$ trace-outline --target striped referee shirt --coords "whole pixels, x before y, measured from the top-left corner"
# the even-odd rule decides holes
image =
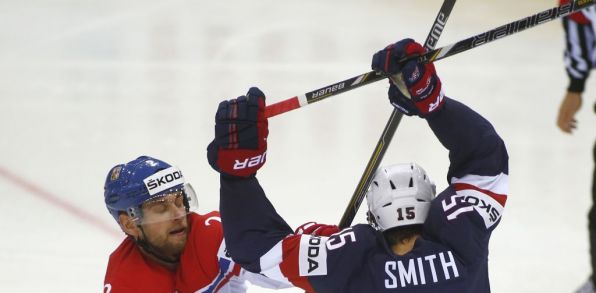
[[[566,38],[566,43],[564,55],[564,61],[569,79],[568,91],[583,93],[586,81],[592,68],[596,67],[596,7],[591,6],[567,17],[562,20]],[[563,4],[569,2],[568,0],[561,0],[560,3]]]

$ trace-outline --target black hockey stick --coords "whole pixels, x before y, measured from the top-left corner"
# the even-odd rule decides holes
[[[507,24],[450,45],[429,52],[418,57],[419,61],[427,63],[436,61],[471,49],[491,42],[496,40],[516,33],[540,24],[562,17],[566,16],[574,12],[596,4],[596,0],[575,0],[574,2],[560,6],[555,7],[516,21]],[[372,71],[367,73],[341,81],[325,87],[267,106],[265,113],[266,117],[272,117],[313,103],[382,79],[387,78],[379,73]]]
[[[546,10],[524,18],[498,27],[455,43],[426,53],[418,57],[420,62],[427,63],[434,62],[448,57],[477,47],[514,34],[541,24],[563,17],[590,6],[596,4],[596,0],[575,0],[573,2]]]
[[[297,96],[272,104],[268,105],[265,110],[265,116],[268,118],[290,111],[300,108],[319,101],[357,88],[386,78],[384,75],[373,71],[344,80],[328,86]]]
[[[367,190],[373,178],[374,173],[379,166],[404,114],[394,108],[371,156],[347,207],[340,221],[338,226],[342,229],[350,226],[361,204]],[[429,51],[434,49],[445,26],[451,12],[455,4],[456,0],[445,0],[442,5],[423,46]]]

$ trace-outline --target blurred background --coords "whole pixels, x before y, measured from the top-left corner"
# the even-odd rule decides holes
[[[388,44],[408,36],[423,42],[443,1],[438,0],[418,1],[361,0],[347,1],[221,0],[217,1],[0,0],[0,200],[0,292],[101,292],[108,257],[124,237],[103,203],[103,182],[110,167],[146,154],[179,166],[198,192],[201,214],[218,208],[218,175],[208,166],[205,150],[213,135],[213,117],[219,101],[244,94],[250,86],[259,86],[273,103],[369,71],[371,54]],[[510,195],[504,217],[491,241],[490,272],[493,292],[571,292],[590,275],[586,217],[590,204],[591,154],[596,132],[596,118],[593,107],[596,85],[589,80],[576,134],[566,136],[555,126],[556,114],[567,85],[563,62],[564,35],[560,21],[554,21],[436,63],[446,94],[467,104],[489,119],[506,142],[510,156]],[[260,180],[279,213],[294,227],[311,220],[337,224],[352,194],[392,109],[386,100],[387,83],[379,82],[271,119],[267,165],[259,173]],[[512,1],[483,1],[458,0],[439,43],[440,47],[557,5],[554,0]],[[446,187],[447,153],[421,119],[404,117],[383,163],[416,162],[423,166],[441,189]],[[354,223],[365,222],[365,203]],[[249,292],[271,292],[253,286]],[[302,292],[295,288],[282,292]]]

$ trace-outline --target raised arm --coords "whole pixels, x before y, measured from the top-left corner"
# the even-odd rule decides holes
[[[488,251],[488,242],[491,232],[499,221],[507,198],[508,172],[508,157],[504,143],[490,123],[476,112],[459,102],[445,97],[441,89],[442,85],[432,64],[425,65],[410,61],[405,64],[399,64],[400,59],[424,52],[421,46],[409,38],[391,45],[380,51],[373,58],[372,68],[390,76],[391,80],[389,94],[390,102],[407,115],[417,115],[427,120],[428,124],[443,146],[449,150],[450,167],[447,176],[449,187],[438,195],[432,204],[425,225],[424,232],[430,237],[449,246],[468,262],[485,259]]]
[[[468,107],[457,101],[445,97],[445,104],[442,110],[427,119],[428,124],[443,146],[449,150],[450,167],[447,176],[448,182],[452,185],[465,182],[474,183],[464,178],[468,176],[493,177],[508,173],[508,157],[504,143],[490,123],[480,115]]]
[[[228,251],[236,262],[250,271],[261,272],[259,258],[287,235],[293,231],[277,213],[266,197],[255,176],[257,171],[266,161],[268,122],[264,115],[265,103],[265,96],[258,88],[251,88],[246,95],[232,100],[221,102],[216,113],[215,138],[208,147],[208,160],[212,167],[220,173],[221,190],[220,209]]]
[[[249,271],[262,274],[276,280],[287,281],[310,292],[345,292],[344,287],[351,280],[345,278],[354,267],[344,266],[344,262],[353,261],[363,254],[358,252],[366,248],[375,238],[370,235],[363,236],[357,246],[353,245],[361,235],[371,233],[370,229],[347,229],[334,235],[328,234],[336,228],[329,226],[303,225],[299,231],[327,236],[303,235],[294,235],[290,227],[276,211],[268,199],[255,176],[258,169],[265,163],[266,155],[267,121],[263,114],[265,95],[257,88],[251,88],[247,95],[220,104],[216,117],[215,138],[208,148],[208,158],[211,166],[221,174],[220,210],[227,249],[234,261]]]
[[[228,249],[235,262],[252,272],[261,272],[275,264],[267,264],[265,259],[260,259],[283,239],[293,232],[289,225],[279,216],[272,205],[266,197],[256,178],[236,179],[227,178],[221,175],[220,208],[224,230],[224,235]]]

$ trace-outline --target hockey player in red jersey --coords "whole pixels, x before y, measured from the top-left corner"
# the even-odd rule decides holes
[[[214,211],[203,215],[192,212],[197,205],[197,198],[190,184],[186,183],[180,170],[160,160],[146,156],[142,156],[132,161],[112,167],[107,176],[104,189],[105,202],[109,211],[128,236],[110,256],[104,283],[104,293],[149,293],[222,292],[229,293],[247,291],[243,281],[247,280],[259,285],[271,288],[287,287],[287,285],[245,271],[232,261],[226,251],[219,213]]]
[[[208,147],[208,161],[221,174],[220,209],[229,252],[234,260],[246,269],[276,279],[287,280],[309,292],[360,293],[365,292],[490,293],[488,273],[488,245],[491,234],[500,221],[507,197],[508,175],[508,157],[504,143],[488,121],[466,106],[443,95],[441,83],[432,64],[423,65],[411,60],[403,66],[398,62],[406,57],[423,53],[424,49],[412,40],[406,39],[389,46],[374,55],[372,65],[374,70],[383,72],[391,78],[389,97],[392,104],[407,115],[417,115],[425,119],[438,139],[449,151],[450,166],[447,175],[449,186],[435,197],[435,187],[423,169],[415,164],[401,164],[379,168],[367,193],[369,224],[359,224],[327,236],[294,234],[266,197],[254,174],[265,163],[268,129],[264,114],[265,102],[264,94],[258,88],[251,88],[246,96],[220,103],[216,116],[215,138]],[[308,232],[324,231],[328,227],[312,224],[302,227]]]

